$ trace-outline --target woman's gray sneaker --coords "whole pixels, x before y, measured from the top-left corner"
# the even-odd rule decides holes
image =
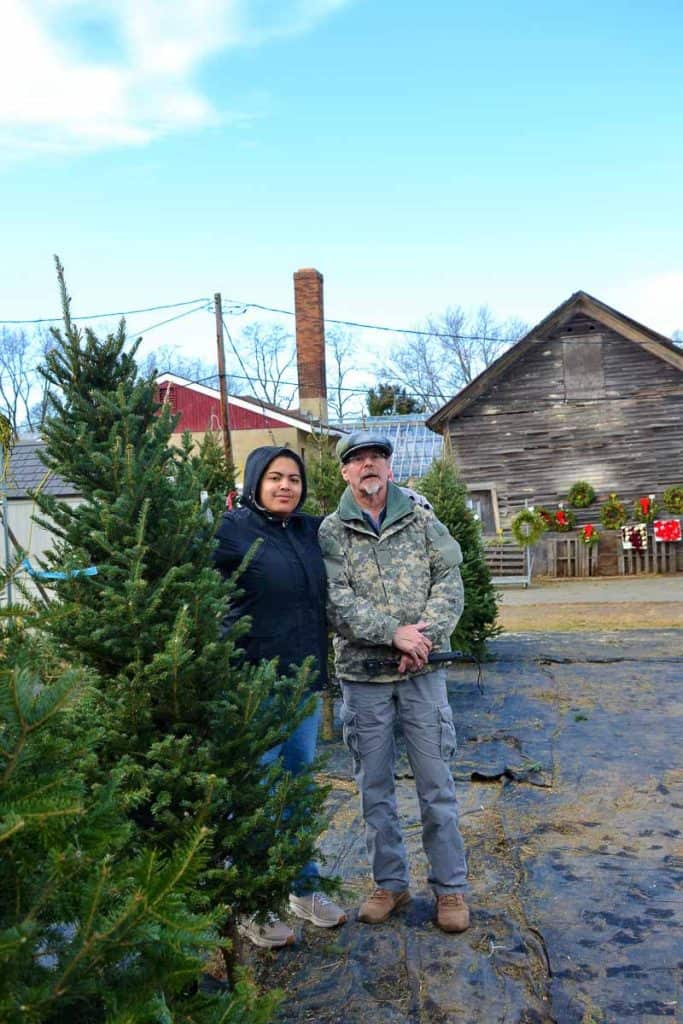
[[[342,924],[348,919],[344,910],[322,892],[315,892],[301,896],[290,894],[289,901],[289,908],[294,915],[311,922],[318,927],[329,928]]]
[[[283,922],[274,915],[270,913],[264,922],[258,923],[254,917],[243,917],[239,919],[237,926],[239,934],[247,938],[255,945],[262,948],[276,948],[294,944],[295,940],[294,932]]]

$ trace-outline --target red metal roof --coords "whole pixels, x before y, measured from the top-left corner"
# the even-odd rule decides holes
[[[201,393],[191,387],[164,381],[159,384],[159,401],[168,401],[173,412],[181,414],[174,433],[180,433],[185,430],[196,433],[212,430],[219,430],[221,425],[220,398]],[[237,430],[276,428],[284,426],[282,420],[269,415],[257,406],[252,409],[243,409],[228,398],[230,429]]]

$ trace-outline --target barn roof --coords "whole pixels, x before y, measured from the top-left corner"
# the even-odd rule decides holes
[[[334,436],[343,432],[323,424],[319,420],[290,409],[285,409],[261,399],[250,396],[228,394],[228,402],[230,407],[260,413],[267,413],[270,419],[277,421],[280,425],[294,427],[307,433],[320,432],[330,433]],[[194,382],[176,374],[166,372],[157,376],[157,384],[162,387],[166,384],[171,384],[211,399],[220,403],[220,393],[218,389],[210,387],[204,384]]]
[[[547,341],[552,334],[559,331],[578,313],[589,317],[683,372],[683,352],[668,338],[634,320],[583,291],[578,291],[573,294],[502,355],[476,378],[430,417],[426,421],[429,428],[440,433],[445,429],[448,421],[458,415],[500,378],[538,341]]]

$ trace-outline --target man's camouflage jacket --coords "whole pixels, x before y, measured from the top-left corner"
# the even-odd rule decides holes
[[[463,587],[459,569],[462,559],[460,546],[431,511],[415,504],[391,481],[388,485],[386,513],[378,536],[364,518],[348,487],[342,497],[337,511],[326,518],[320,526],[319,538],[326,566],[328,617],[336,634],[334,640],[336,675],[343,680],[386,682],[402,678],[390,664],[375,672],[368,672],[366,660],[392,660],[398,663],[398,652],[391,644],[396,627],[425,620],[434,651],[450,649],[449,640],[463,609]]]

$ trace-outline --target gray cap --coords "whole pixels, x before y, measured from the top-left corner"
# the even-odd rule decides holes
[[[351,456],[360,449],[371,448],[380,450],[386,457],[390,457],[393,452],[393,446],[391,442],[386,436],[373,432],[363,430],[354,432],[341,438],[336,447],[336,453],[342,463],[346,463]]]

